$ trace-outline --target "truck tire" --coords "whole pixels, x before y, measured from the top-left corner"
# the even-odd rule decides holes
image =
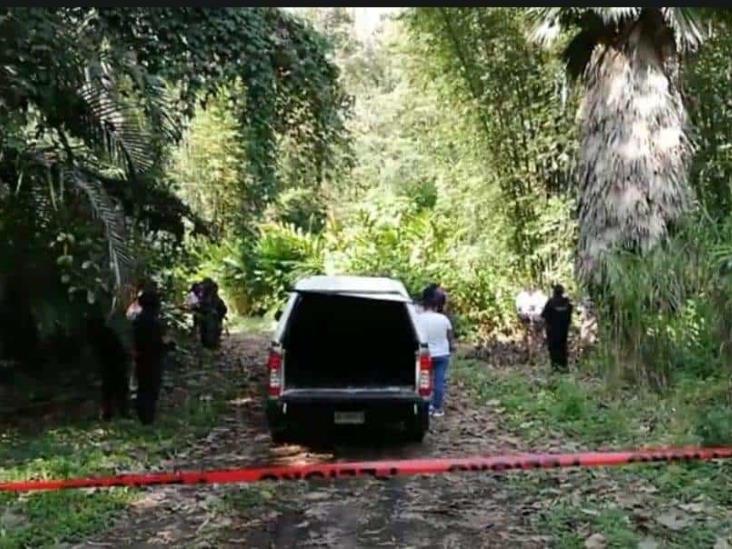
[[[425,435],[429,429],[429,409],[425,406],[424,409],[420,409],[417,415],[412,417],[406,421],[406,433],[407,439],[411,442],[417,442],[421,443],[423,440]]]

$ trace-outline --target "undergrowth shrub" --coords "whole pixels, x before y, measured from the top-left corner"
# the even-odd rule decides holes
[[[209,273],[218,279],[233,309],[242,315],[259,315],[272,314],[285,302],[288,290],[300,277],[323,273],[323,242],[321,237],[290,224],[268,222],[258,226],[256,236],[211,247],[206,251],[207,257],[200,274]]]
[[[689,221],[665,243],[644,255],[618,251],[608,264],[604,286],[599,299],[600,335],[598,353],[599,362],[607,374],[624,380],[645,381],[658,388],[666,387],[677,373],[705,376],[725,372],[727,337],[732,311],[732,286],[724,269],[728,256],[725,251],[732,240],[732,220],[719,227],[703,217]]]
[[[698,412],[695,425],[696,429],[696,434],[700,439],[702,444],[706,446],[721,446],[728,445],[732,440],[732,412],[728,406],[720,407],[718,404],[701,408]]]
[[[326,230],[327,251],[326,258],[326,271],[330,274],[382,275],[401,279],[412,296],[417,296],[428,282],[437,282],[447,289],[450,297],[450,310],[454,317],[456,331],[463,334],[482,335],[510,329],[514,321],[513,304],[517,279],[510,274],[509,263],[500,246],[482,246],[470,241],[448,213],[431,206],[429,202],[413,200],[403,195],[395,196],[383,193],[369,197],[341,218],[330,223]]]
[[[259,224],[251,237],[198,247],[199,267],[195,276],[210,276],[220,281],[226,297],[240,314],[269,314],[284,304],[289,287],[300,277],[318,273],[384,276],[400,279],[415,298],[429,282],[438,282],[446,288],[450,297],[450,310],[457,333],[475,339],[485,339],[500,332],[508,334],[516,327],[515,294],[529,283],[530,274],[519,270],[506,242],[501,236],[504,220],[498,216],[481,241],[461,227],[453,209],[441,204],[430,185],[419,197],[377,189],[371,190],[360,200],[343,208],[338,215],[330,215],[322,233],[315,234],[302,227],[307,218],[300,216],[298,224],[269,221]],[[568,209],[557,208],[546,215],[553,220],[548,229],[542,225],[540,239],[548,243],[534,253],[531,262],[540,265],[547,280],[558,278],[572,286],[565,278],[570,269],[569,242],[564,242],[573,232],[568,227]],[[551,242],[555,236],[562,242]]]
[[[291,225],[308,232],[319,233],[324,228],[326,217],[325,198],[317,190],[310,188],[295,188],[287,189],[281,192],[274,203],[267,209],[265,216],[271,222],[276,224]]]

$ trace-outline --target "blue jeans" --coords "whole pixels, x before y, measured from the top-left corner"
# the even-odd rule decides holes
[[[433,376],[433,383],[434,387],[432,405],[434,409],[439,410],[442,408],[445,390],[447,369],[449,365],[450,359],[450,355],[446,355],[432,358]]]

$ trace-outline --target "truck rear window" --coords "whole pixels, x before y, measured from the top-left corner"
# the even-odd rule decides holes
[[[415,354],[417,350],[417,338],[406,305],[399,302],[320,294],[302,294],[292,312],[285,335],[285,388],[403,387],[415,385]]]

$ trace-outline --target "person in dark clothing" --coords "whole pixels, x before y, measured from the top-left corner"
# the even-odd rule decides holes
[[[129,355],[118,335],[104,320],[101,316],[93,316],[88,318],[86,326],[89,342],[100,366],[102,383],[101,418],[106,421],[111,420],[116,413],[123,417],[129,417],[128,402],[129,397],[128,388],[128,375]]]
[[[429,301],[434,306],[436,311],[443,314],[447,300],[447,295],[444,289],[437,283],[431,283],[425,287],[422,293],[420,301],[423,306]]]
[[[214,281],[213,288],[212,304],[217,318],[217,342],[220,340],[223,329],[223,323],[228,313],[228,309],[225,303],[218,293],[218,286]]]
[[[436,311],[444,314],[447,302],[447,295],[444,289],[439,285],[437,285],[434,292]]]
[[[225,304],[218,294],[218,286],[212,279],[205,279],[202,284],[203,288],[202,295],[199,306],[200,314],[200,332],[201,342],[204,347],[211,348],[216,348],[219,344],[222,331],[223,321],[228,311]]]
[[[553,295],[546,303],[541,315],[545,322],[546,340],[553,369],[566,372],[568,368],[568,337],[573,307],[570,301],[564,294],[564,288],[560,283],[553,287]]]
[[[135,351],[135,371],[138,384],[136,404],[136,410],[140,421],[144,424],[153,424],[162,378],[162,362],[165,350],[162,325],[159,318],[160,306],[160,301],[156,291],[149,289],[141,294],[138,300],[142,311],[136,316],[133,322],[133,332]]]

